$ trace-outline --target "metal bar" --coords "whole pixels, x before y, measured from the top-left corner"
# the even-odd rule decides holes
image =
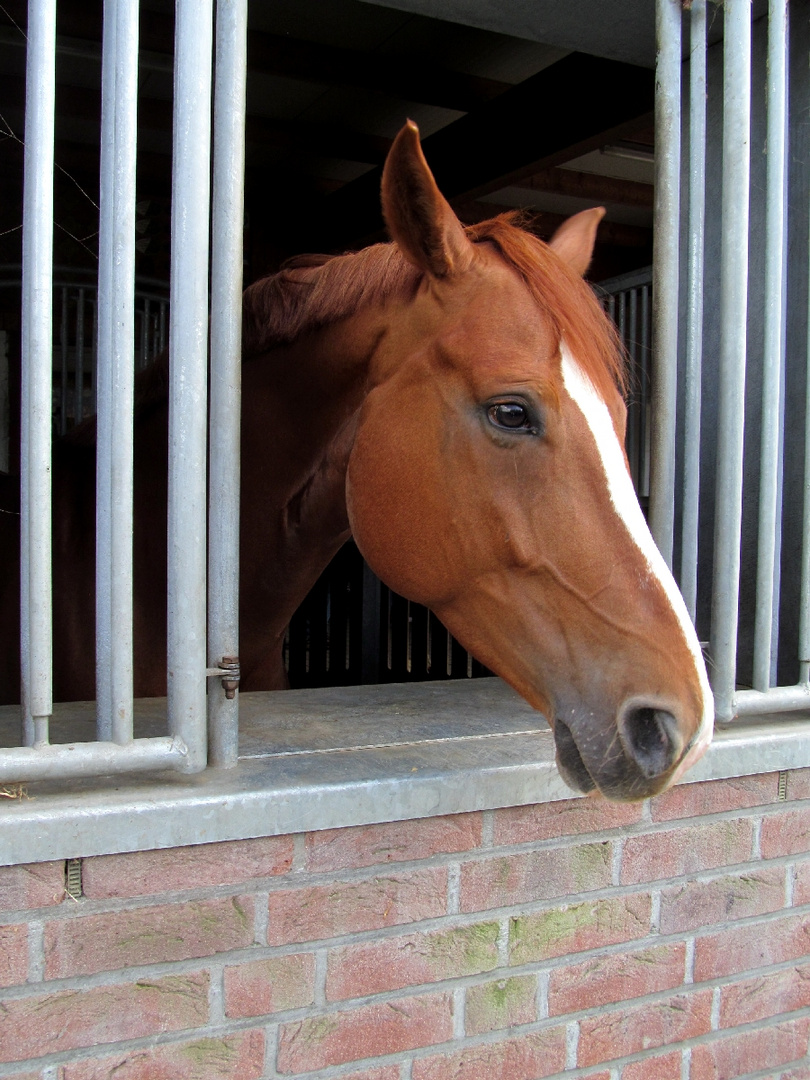
[[[763,365],[756,607],[753,672],[753,688],[764,692],[770,686],[774,606],[775,564],[777,556],[777,527],[782,397],[784,276],[787,94],[787,0],[771,0],[769,7],[767,76],[767,162],[766,187],[764,350]]]
[[[732,717],[735,686],[743,472],[743,442],[746,357],[750,159],[751,33],[749,0],[728,0],[725,10],[724,37],[724,107],[721,235],[719,388],[714,549],[714,584],[712,602],[711,648],[716,715],[720,723]]]
[[[808,333],[806,345],[805,364],[805,411],[802,544],[800,570],[800,597],[798,639],[799,680],[805,682],[810,681],[810,333]],[[810,327],[810,274],[808,274],[808,324]],[[810,233],[808,239],[808,253],[810,253]]]
[[[182,739],[189,749],[184,771],[195,772],[205,767],[207,754],[206,719],[206,459],[209,218],[210,184],[209,180],[212,34],[212,0],[177,0],[175,32],[174,114],[171,278],[169,458],[168,553],[168,706],[170,734]]]
[[[181,767],[186,751],[181,741],[167,737],[154,738],[142,738],[123,746],[108,742],[95,742],[7,748],[0,751],[0,783],[4,784],[107,774],[117,774],[149,770]]]
[[[74,371],[74,420],[77,424],[81,422],[83,417],[84,344],[85,289],[79,287],[77,299],[76,348]]]
[[[771,713],[810,709],[810,684],[804,682],[793,686],[773,687],[764,692],[756,690],[738,690],[735,696],[735,715],[739,717]]]
[[[703,326],[703,275],[705,204],[706,114],[706,0],[693,0],[691,11],[690,40],[689,137],[689,218],[687,264],[688,268],[684,412],[684,463],[681,570],[679,583],[690,617],[694,623],[696,612],[697,590],[701,423],[701,401]]]
[[[28,10],[24,171],[22,297],[23,306],[22,345],[21,547],[21,629],[23,737],[27,745],[47,740],[47,722],[52,712],[52,612],[51,447],[53,312],[53,205],[56,0],[31,0]]]
[[[102,76],[102,167],[100,237],[99,304],[104,293],[104,325],[100,316],[99,347],[99,386],[97,464],[97,727],[99,738],[125,744],[133,738],[133,627],[132,560],[134,339],[135,195],[135,167],[137,112],[138,0],[105,0],[104,64],[113,68]]]
[[[219,665],[224,657],[238,657],[241,366],[241,330],[244,197],[244,146],[246,80],[247,0],[217,0],[214,118],[211,308],[211,348],[209,454],[208,664]],[[228,699],[220,681],[211,681],[208,692],[209,753],[211,764],[220,767],[234,767],[238,754],[238,694]]]
[[[639,380],[641,389],[639,406],[640,456],[639,483],[638,496],[649,497],[650,485],[650,465],[649,398],[650,370],[651,359],[650,354],[650,285],[642,285],[641,317],[642,321],[641,347],[642,365],[639,372]]]
[[[667,565],[672,566],[674,520],[678,323],[679,252],[681,117],[681,26],[682,8],[680,0],[656,0],[657,50],[655,124],[656,135],[653,280],[653,329],[652,446],[650,508],[650,528]]]
[[[60,402],[59,431],[60,435],[65,435],[67,428],[67,392],[68,370],[68,313],[69,309],[68,300],[68,287],[61,288],[60,347],[61,354],[60,377]]]

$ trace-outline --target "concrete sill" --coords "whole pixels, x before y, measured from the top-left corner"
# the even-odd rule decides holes
[[[554,766],[553,738],[546,722],[499,679],[242,694],[240,706],[240,759],[237,768],[187,776],[168,772],[29,784],[22,798],[0,798],[0,865],[154,849],[466,812],[572,798]],[[682,782],[692,782],[810,767],[810,712],[749,718],[719,732],[706,755]],[[59,705],[54,719],[54,742],[94,739],[94,705]],[[165,704],[161,698],[138,702],[137,735],[165,734]],[[17,738],[17,708],[0,707],[0,745],[14,745]]]

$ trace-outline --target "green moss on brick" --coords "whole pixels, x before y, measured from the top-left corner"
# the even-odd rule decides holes
[[[227,1039],[203,1039],[196,1042],[180,1047],[181,1056],[188,1058],[199,1071],[201,1076],[210,1075],[209,1070],[216,1068],[221,1071],[223,1067],[231,1065],[237,1057],[238,1051]]]
[[[566,952],[564,945],[586,926],[593,924],[596,920],[596,906],[590,902],[551,910],[535,915],[513,917],[510,921],[510,959],[513,964]]]
[[[586,891],[603,884],[607,884],[606,873],[610,866],[612,850],[610,842],[604,842],[578,846],[571,849],[570,858],[572,876],[579,890]]]
[[[465,1019],[467,1034],[479,1034],[534,1021],[536,1017],[535,999],[536,995],[536,979],[530,975],[498,980],[470,988],[467,994]]]

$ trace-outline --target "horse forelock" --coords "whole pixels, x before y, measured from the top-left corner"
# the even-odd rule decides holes
[[[292,260],[276,274],[253,283],[245,292],[243,314],[243,355],[256,355],[295,340],[301,335],[338,322],[366,306],[413,295],[424,275],[407,261],[395,244],[375,244],[356,253],[337,256],[301,256]],[[561,344],[565,342],[577,359],[583,372],[605,400],[616,389],[624,393],[626,386],[624,353],[620,338],[589,286],[540,239],[519,226],[520,213],[507,213],[465,229],[473,243],[491,243],[506,263],[514,268],[551,324]]]
[[[605,401],[617,390],[624,396],[627,388],[627,379],[624,347],[613,322],[608,318],[591,287],[542,240],[516,224],[522,216],[520,211],[503,214],[468,228],[466,233],[475,243],[491,242],[504,260],[518,272],[536,302],[550,322],[561,345],[565,345],[577,359],[581,370]]]

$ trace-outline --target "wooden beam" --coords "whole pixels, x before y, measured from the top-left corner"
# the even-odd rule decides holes
[[[575,158],[638,130],[647,120],[654,103],[654,71],[610,60],[573,53],[509,90],[491,102],[424,139],[424,151],[441,190],[449,197],[475,198],[492,192]],[[313,215],[314,235],[327,236],[330,249],[361,243],[380,229],[379,195],[380,171],[376,169],[342,188],[327,200],[321,216]]]
[[[259,146],[292,151],[306,157],[328,156],[369,164],[382,164],[392,143],[390,139],[366,134],[336,125],[313,125],[252,115],[246,117],[246,137],[248,142]],[[58,83],[56,95],[56,118],[78,118],[100,124],[100,91]],[[139,96],[139,132],[154,131],[172,133],[172,104],[170,100]],[[8,76],[3,81],[2,106],[23,109],[25,100],[25,79],[20,76]],[[172,151],[167,147],[167,156]]]
[[[534,174],[514,185],[521,189],[579,197],[598,203],[615,203],[623,205],[647,208],[653,208],[654,186],[649,184],[595,174],[580,172],[563,168],[548,168]]]
[[[347,49],[249,29],[248,34],[248,71],[277,75],[312,83],[355,88],[465,112],[493,99],[509,89],[509,83],[450,70],[405,56]],[[99,44],[102,26],[100,5],[61,3],[59,10],[57,27],[59,34]],[[152,11],[142,11],[140,22],[140,49],[171,56],[174,46],[174,21],[171,16]],[[25,0],[4,0],[2,7],[19,26],[24,27],[27,21]]]

